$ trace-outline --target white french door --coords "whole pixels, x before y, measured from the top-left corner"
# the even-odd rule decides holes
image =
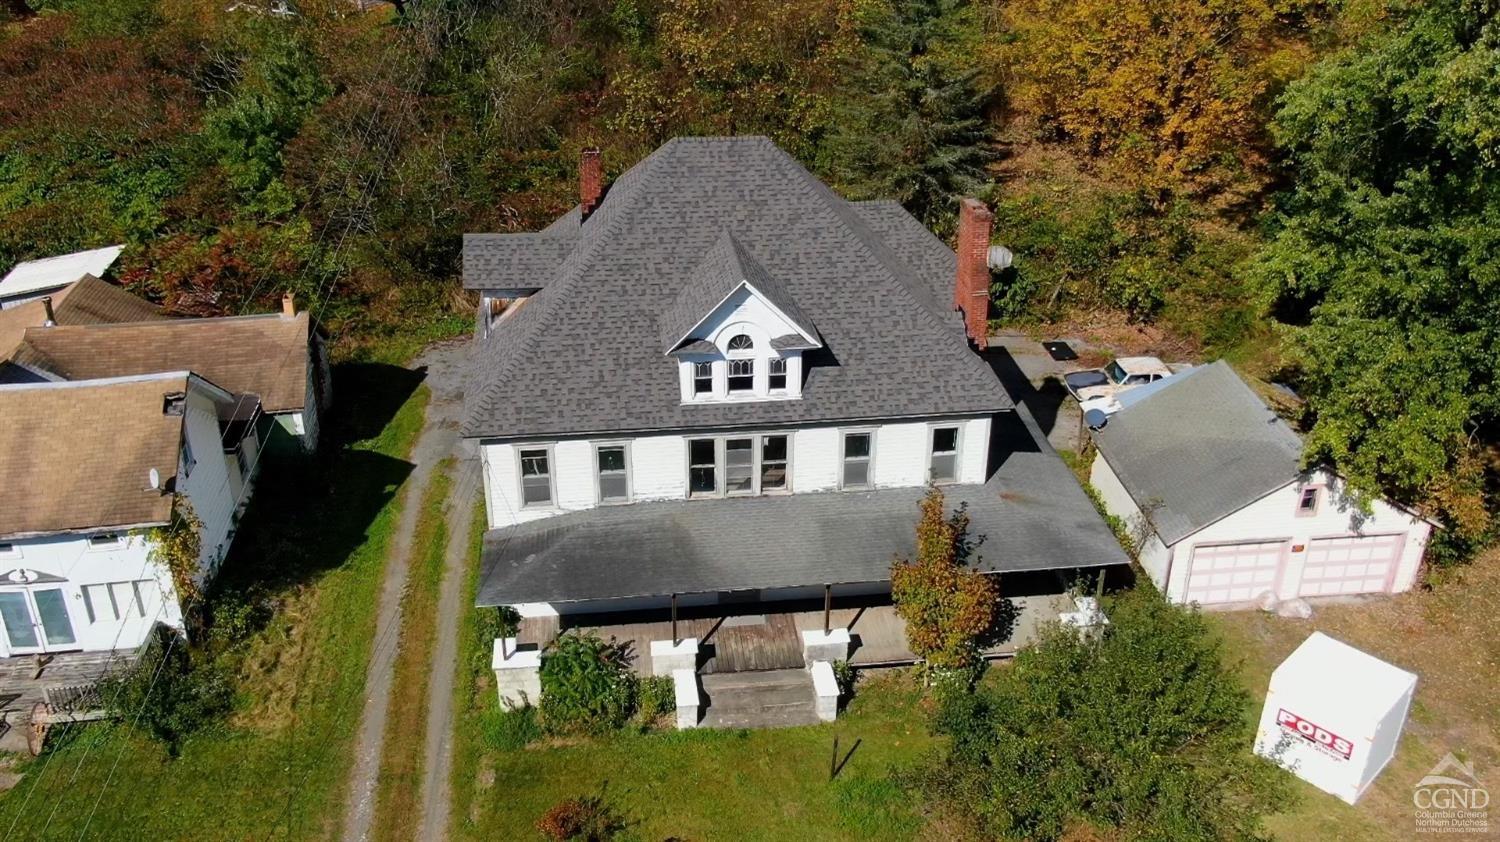
[[[3,624],[9,653],[13,655],[37,653],[76,648],[76,636],[67,608],[66,594],[61,586],[35,586],[19,589],[0,589],[0,620]]]

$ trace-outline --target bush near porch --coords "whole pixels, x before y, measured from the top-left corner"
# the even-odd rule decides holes
[[[42,756],[17,767],[25,775],[15,788],[0,794],[0,837],[19,839],[159,839],[238,840],[246,837],[324,839],[336,837],[373,633],[380,580],[389,542],[405,501],[400,492],[411,466],[405,461],[420,430],[428,395],[407,372],[387,365],[335,368],[335,426],[346,430],[307,475],[265,474],[218,582],[228,593],[209,602],[214,625],[203,643],[229,671],[237,698],[230,718],[182,739],[176,760],[160,744],[120,724],[96,723],[65,734]]]

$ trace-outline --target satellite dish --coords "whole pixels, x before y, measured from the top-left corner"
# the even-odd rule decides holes
[[[1003,270],[1010,267],[1013,261],[1013,253],[1007,248],[1000,245],[992,245],[988,247],[987,259],[988,267],[992,270]]]
[[[155,467],[148,470],[148,477],[149,489],[158,490],[161,488],[161,481],[159,472]]]
[[[1098,409],[1089,409],[1084,414],[1084,422],[1092,429],[1101,429],[1107,423],[1108,417],[1106,413]]]

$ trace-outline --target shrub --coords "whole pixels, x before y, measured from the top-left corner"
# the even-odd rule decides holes
[[[232,702],[232,688],[223,673],[209,664],[194,664],[187,643],[176,629],[157,624],[140,660],[119,675],[102,683],[100,694],[113,714],[131,726],[165,745],[170,755],[176,756],[184,738],[208,725],[229,710]]]
[[[858,677],[856,672],[848,660],[839,660],[832,662],[833,673],[841,696],[846,697],[852,694]]]
[[[915,560],[897,559],[891,570],[892,594],[898,613],[905,622],[909,647],[929,667],[938,670],[964,670],[980,659],[976,640],[990,627],[998,594],[992,580],[963,567],[973,547],[967,534],[968,517],[963,508],[946,517],[944,494],[933,486],[921,503],[921,516],[917,526],[917,552]]]
[[[943,694],[934,729],[952,740],[946,757],[923,778],[924,787],[954,808],[973,814],[992,837],[1055,839],[1077,824],[1118,829],[1125,838],[1198,839],[1258,839],[1260,817],[1283,806],[1290,791],[1276,768],[1248,752],[1253,728],[1246,714],[1251,699],[1224,663],[1220,645],[1199,614],[1167,604],[1147,591],[1133,591],[1109,602],[1112,625],[1092,641],[1055,626],[976,692]]]
[[[548,810],[536,823],[537,830],[547,839],[562,842],[569,840],[584,840],[588,842],[600,842],[616,838],[627,824],[616,810],[604,801],[602,796],[596,795],[566,799]]]
[[[606,642],[596,635],[568,632],[560,636],[550,645],[548,655],[543,658],[540,676],[542,691],[540,709],[542,728],[551,733],[599,733],[622,726],[629,718],[634,708],[637,680],[630,668],[627,647],[612,640]]]
[[[662,717],[674,713],[676,705],[675,682],[671,676],[652,676],[639,681],[637,695],[637,715],[643,724],[649,724]]]

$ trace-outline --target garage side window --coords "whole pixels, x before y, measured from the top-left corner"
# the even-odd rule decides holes
[[[1298,502],[1296,514],[1300,517],[1308,517],[1316,515],[1318,510],[1321,487],[1311,486],[1301,490]]]

